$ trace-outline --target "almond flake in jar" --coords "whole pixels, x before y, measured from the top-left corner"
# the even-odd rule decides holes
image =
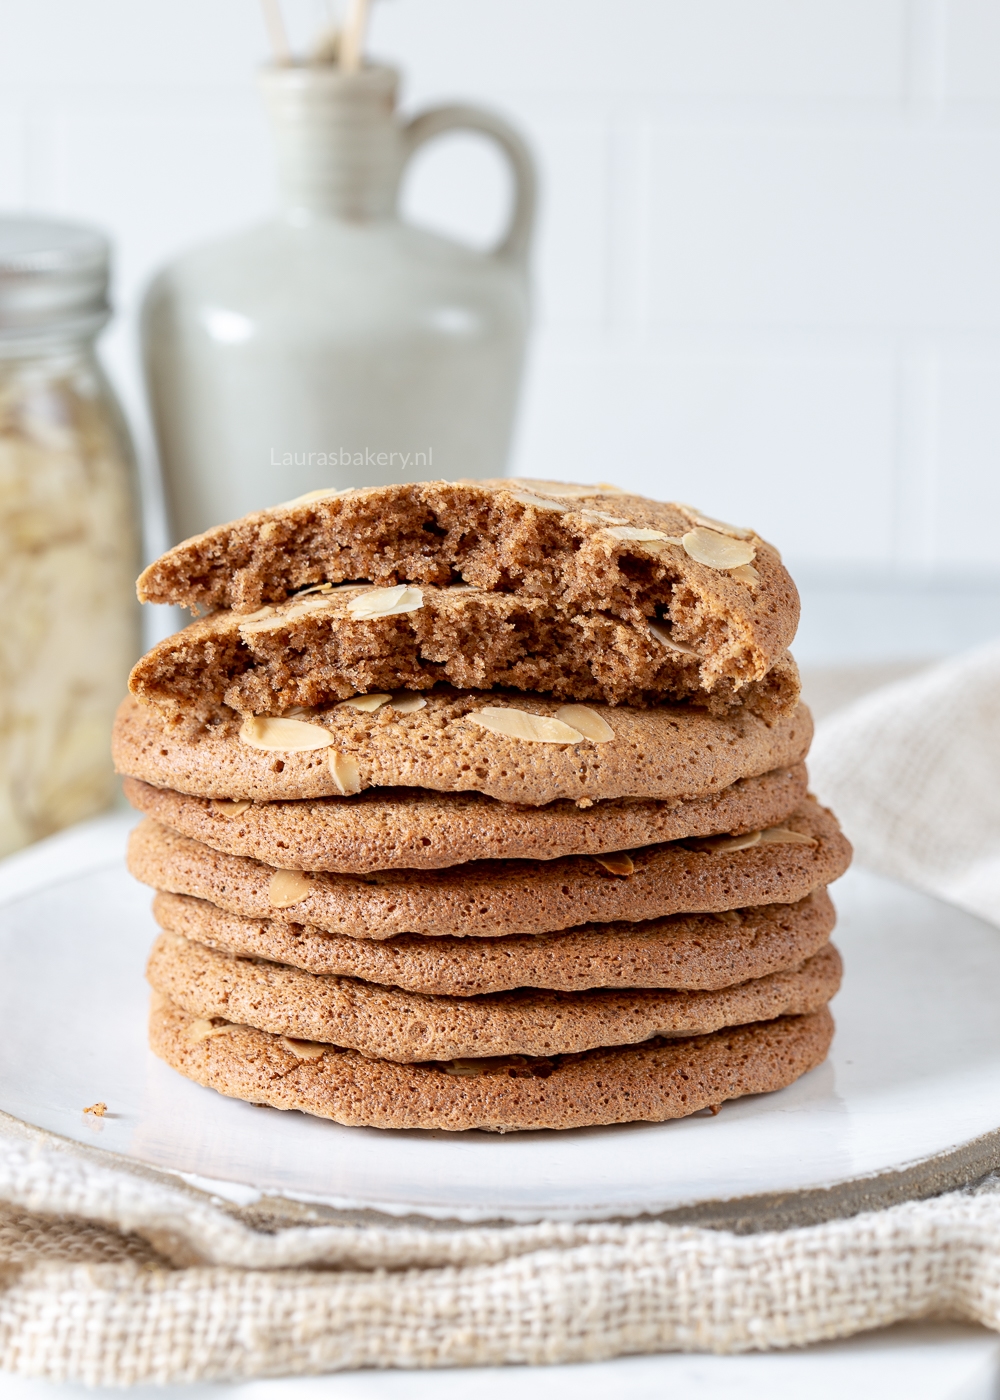
[[[139,648],[139,616],[134,591],[139,555],[132,454],[123,423],[89,345],[48,352],[36,348],[31,359],[19,360],[5,352],[0,332],[0,602],[5,620],[0,637],[0,856],[111,806],[115,792],[110,752],[111,723]]]

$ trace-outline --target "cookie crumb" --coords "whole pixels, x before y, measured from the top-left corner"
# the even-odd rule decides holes
[[[86,1107],[82,1110],[84,1114],[88,1114],[98,1118],[103,1118],[107,1113],[107,1104],[100,1101]]]

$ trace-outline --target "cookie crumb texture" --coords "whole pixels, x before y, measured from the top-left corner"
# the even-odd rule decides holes
[[[321,1052],[246,1026],[230,1026],[224,1034],[191,1035],[199,1019],[162,1000],[150,1013],[150,1043],[154,1053],[185,1076],[230,1097],[327,1118],[348,1126],[497,1131],[557,1129],[681,1118],[737,1097],[782,1089],[824,1061],[834,1033],[829,1009],[716,1032],[706,1036],[544,1058],[510,1057],[431,1064],[402,1064],[364,1057],[355,1051],[324,1046]]]
[[[704,531],[698,511],[623,493],[559,483],[413,483],[343,492],[273,508],[211,530],[174,548],[147,569],[138,582],[142,601],[179,603],[201,613],[221,612],[161,645],[135,675],[136,694],[164,708],[226,703],[245,713],[270,713],[276,705],[317,704],[353,691],[405,687],[422,690],[442,679],[480,689],[502,684],[563,697],[640,704],[704,692],[732,704],[774,667],[793,639],[800,611],[797,592],[775,549],[748,530],[719,535],[754,561],[729,569],[701,561],[711,556],[689,542]],[[362,581],[380,588],[407,583],[425,591],[414,611],[370,619],[348,615],[351,592],[285,603],[301,590]],[[199,670],[210,679],[210,695],[190,678]]]

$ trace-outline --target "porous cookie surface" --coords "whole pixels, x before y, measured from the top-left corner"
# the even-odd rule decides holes
[[[426,690],[442,682],[486,691],[499,687],[550,694],[557,699],[643,706],[694,697],[712,712],[744,703],[766,718],[790,710],[798,702],[798,675],[783,657],[775,658],[767,674],[720,678],[708,692],[701,685],[707,661],[697,649],[679,644],[661,620],[629,622],[600,613],[566,612],[542,598],[459,587],[378,589],[345,584],[327,593],[314,593],[248,615],[224,611],[197,621],[152,648],[134,667],[128,684],[135,697],[171,718],[207,720],[223,714],[226,706],[242,714],[281,714],[293,706],[324,706],[359,693]]]
[[[435,995],[468,996],[525,987],[578,991],[604,986],[632,988],[717,989],[796,967],[826,944],[835,922],[835,910],[825,888],[794,904],[762,906],[715,914],[679,915],[647,922],[587,926],[556,934],[517,935],[498,938],[430,938],[410,933],[383,940],[359,939],[277,919],[255,919],[233,914],[194,896],[157,893],[153,913],[162,928],[221,951],[282,963],[314,973],[357,977],[367,981]]]
[[[805,706],[769,722],[743,709],[718,717],[684,704],[643,710],[588,706],[614,735],[601,741],[532,742],[483,727],[483,710],[509,709],[539,719],[554,718],[561,706],[540,697],[451,692],[431,693],[422,709],[403,713],[386,703],[370,713],[345,704],[311,715],[295,742],[321,744],[311,749],[263,749],[244,741],[239,722],[229,721],[194,735],[170,724],[129,696],[120,706],[112,746],[118,771],[158,787],[208,798],[266,801],[336,796],[345,788],[339,765],[349,759],[359,788],[407,786],[443,791],[478,791],[503,802],[541,805],[562,800],[587,802],[632,797],[667,801],[718,792],[741,779],[801,763],[812,739],[812,719]]]
[[[349,936],[380,939],[403,933],[479,937],[552,932],[589,923],[647,920],[685,912],[718,912],[771,903],[794,903],[845,873],[852,852],[832,815],[810,799],[781,825],[810,839],[803,844],[758,843],[726,850],[726,839],[654,846],[632,851],[621,876],[610,872],[593,856],[570,856],[550,861],[481,861],[442,870],[373,872],[367,875],[286,872],[277,885],[283,908],[274,903],[276,870],[250,858],[223,854],[147,819],[130,835],[129,868],[138,879],[160,890],[200,897],[230,912],[252,917],[277,916]]]
[[[801,805],[808,789],[804,763],[756,778],[744,779],[716,795],[669,803],[619,799],[581,809],[565,801],[539,808],[514,806],[474,793],[438,793],[421,789],[373,789],[352,797],[243,805],[183,795],[126,777],[123,787],[130,804],[165,825],[223,852],[251,857],[275,867],[360,873],[378,869],[447,867],[474,859],[552,859],[567,854],[610,852],[693,836],[756,830],[777,824]]]
[[[541,1059],[496,1059],[478,1063],[411,1065],[367,1058],[355,1051],[325,1047],[313,1056],[315,1050],[241,1025],[204,1037],[198,1019],[162,1000],[151,1011],[150,1045],[158,1056],[187,1077],[228,1096],[329,1118],[347,1126],[499,1131],[555,1129],[680,1118],[742,1095],[780,1090],[823,1061],[834,1033],[829,1010],[716,1032],[708,1036],[587,1052],[583,1055]]]
[[[309,586],[364,580],[381,587],[406,583],[442,587],[461,581],[486,591],[518,592],[572,616],[607,616],[640,627],[648,617],[668,622],[676,638],[699,652],[700,684],[707,689],[762,678],[790,643],[798,620],[798,595],[775,550],[752,532],[706,519],[691,507],[661,503],[608,488],[503,479],[489,482],[423,482],[312,495],[223,525],[178,545],[147,569],[138,583],[142,600],[179,603],[202,612],[230,608],[246,614]]]
[[[523,990],[466,998],[428,996],[348,978],[315,975],[295,968],[230,956],[165,932],[155,942],[146,971],[151,986],[180,1008],[202,1018],[220,1017],[276,1034],[355,1049],[371,1057],[409,1063],[467,1057],[577,1053],[602,1046],[640,1043],[656,1036],[680,1036],[709,1033],[723,1027],[818,1010],[837,993],[841,972],[840,956],[830,944],[797,968],[721,990],[600,990],[574,993]]]

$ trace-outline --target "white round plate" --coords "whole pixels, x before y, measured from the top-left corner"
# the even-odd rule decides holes
[[[0,1110],[29,1124],[170,1172],[240,1203],[263,1193],[340,1207],[464,1220],[610,1217],[659,1212],[763,1193],[808,1191],[900,1169],[950,1151],[1000,1127],[1000,932],[974,917],[870,874],[853,871],[836,888],[841,921],[836,936],[848,970],[834,1008],[838,1029],[831,1060],[783,1092],[727,1103],[717,1117],[704,1115],[664,1124],[506,1135],[357,1129],[227,1099],[185,1080],[153,1057],[146,1047],[147,992],[142,967],[155,931],[148,890],[127,876],[121,855],[130,818],[117,814],[63,834],[0,865]],[[102,1099],[109,1107],[104,1119],[83,1116],[82,1108]]]

